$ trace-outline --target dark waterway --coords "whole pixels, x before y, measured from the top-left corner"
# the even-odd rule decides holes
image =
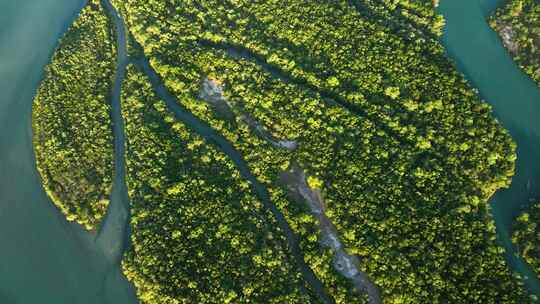
[[[442,0],[438,11],[444,15],[447,23],[442,42],[445,46],[450,57],[456,62],[459,69],[492,107],[495,115],[504,127],[509,130],[518,147],[518,155],[516,173],[510,188],[496,193],[491,202],[493,215],[496,223],[498,237],[508,254],[506,256],[510,267],[526,278],[526,286],[540,297],[540,281],[522,259],[510,254],[513,250],[510,237],[510,228],[512,220],[528,205],[531,199],[540,198],[540,88],[518,67],[504,47],[497,33],[490,29],[486,18],[493,13],[500,1],[496,0]]]

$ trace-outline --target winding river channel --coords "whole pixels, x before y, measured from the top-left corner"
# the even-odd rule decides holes
[[[123,28],[117,33],[120,41],[117,77],[112,98],[116,157],[114,189],[107,217],[96,238],[66,220],[47,198],[36,170],[32,144],[31,115],[32,100],[46,65],[59,39],[85,3],[81,0],[20,0],[0,2],[0,125],[0,303],[72,303],[137,304],[133,288],[122,275],[118,263],[127,241],[127,222],[129,218],[129,201],[125,189],[124,138],[119,95],[127,61]],[[448,20],[442,42],[458,67],[479,91],[482,97],[493,106],[495,115],[510,132],[518,145],[517,173],[510,189],[497,192],[492,202],[499,239],[508,252],[512,252],[509,231],[511,220],[528,204],[529,200],[540,196],[540,163],[536,158],[540,156],[540,89],[513,62],[496,33],[489,29],[485,18],[497,5],[498,0],[442,0],[439,10]],[[244,177],[252,182],[255,190],[274,214],[287,235],[297,261],[303,262],[295,237],[278,209],[270,203],[266,189],[256,181],[241,157],[225,139],[179,106],[161,84],[146,60],[137,62],[150,77],[157,93],[164,99],[177,117],[219,147],[232,158]],[[540,281],[520,258],[507,253],[510,266],[525,277],[528,288],[540,296]],[[323,286],[304,263],[301,267],[306,280],[329,302]],[[122,20],[113,15],[118,28]],[[103,2],[113,11],[108,2]]]
[[[491,202],[499,240],[506,249],[506,257],[511,268],[523,276],[528,288],[540,297],[540,281],[522,259],[514,255],[510,237],[511,222],[531,200],[540,197],[540,88],[517,66],[504,46],[497,33],[491,30],[485,19],[496,9],[501,0],[442,0],[438,11],[446,18],[446,27],[442,41],[449,55],[457,64],[458,68],[477,89],[482,97],[492,105],[495,115],[503,126],[510,132],[518,147],[518,155],[516,171],[511,187],[496,193]]]

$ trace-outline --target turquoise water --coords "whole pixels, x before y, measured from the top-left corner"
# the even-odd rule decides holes
[[[52,204],[43,190],[35,165],[31,136],[31,109],[32,101],[44,69],[58,40],[84,4],[83,0],[0,0],[0,235],[0,304],[24,303],[65,304],[83,303],[94,304],[137,303],[131,287],[121,275],[118,266],[107,264],[104,254],[95,250],[94,237],[81,230],[79,226],[68,223]]]
[[[497,228],[499,239],[508,252],[512,252],[509,229],[512,221],[531,200],[540,197],[540,89],[515,63],[503,45],[498,35],[490,29],[486,19],[493,11],[500,1],[494,0],[443,0],[438,11],[445,16],[447,23],[442,41],[450,56],[474,87],[478,88],[480,94],[493,108],[495,115],[503,126],[510,132],[518,147],[518,155],[516,173],[510,188],[497,192],[492,201],[492,209]],[[523,261],[512,254],[507,254],[507,259],[511,267],[526,278],[525,282],[529,289],[540,296],[540,281]]]

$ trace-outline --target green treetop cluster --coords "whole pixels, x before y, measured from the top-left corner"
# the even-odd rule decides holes
[[[44,78],[34,100],[33,113],[34,144],[38,169],[46,189],[55,204],[67,215],[69,220],[74,220],[86,226],[87,229],[94,229],[105,213],[112,184],[113,152],[109,97],[115,65],[115,47],[111,24],[98,0],[92,0],[83,10],[77,20],[66,33],[45,72]]]
[[[135,283],[142,303],[154,304],[161,303],[320,303],[305,284],[298,269],[289,256],[286,239],[272,215],[252,192],[249,183],[242,179],[238,171],[228,157],[176,119],[166,108],[165,103],[155,96],[147,78],[130,66],[124,85],[123,102],[123,112],[126,122],[126,134],[129,139],[127,155],[129,191],[132,203],[132,246],[123,262],[125,273]]]
[[[288,194],[287,185],[280,184],[279,175],[296,163],[323,182],[322,191],[331,217],[350,252],[360,255],[363,269],[381,289],[385,303],[526,303],[530,299],[507,268],[498,246],[487,200],[495,190],[508,185],[514,166],[515,148],[509,136],[490,115],[490,108],[479,99],[447,59],[435,37],[434,22],[425,22],[429,30],[420,30],[413,35],[404,35],[411,26],[420,29],[419,21],[397,16],[388,1],[264,1],[129,1],[117,2],[127,20],[129,29],[167,86],[181,104],[221,133],[241,152],[253,172],[269,189],[273,203],[279,207],[300,237],[306,260],[336,299],[345,303],[354,296],[339,293],[338,277],[327,267],[330,257],[322,252],[308,212],[300,210],[302,204]],[[235,119],[227,119],[199,94],[206,78],[220,83]],[[276,147],[246,123],[246,113],[276,138],[296,141],[300,147],[293,151]],[[426,12],[420,15],[436,18],[424,0],[417,5]],[[389,12],[387,25],[378,16]]]
[[[506,0],[502,6],[497,11],[490,21],[491,26],[500,34],[506,46],[514,58],[524,71],[538,83],[540,84],[540,1],[536,0]]]
[[[512,228],[512,241],[517,252],[529,264],[537,274],[540,274],[540,226],[540,203],[535,203],[530,206],[528,210],[520,215],[514,222]]]
[[[349,0],[348,3],[356,7],[359,12],[365,16],[369,17],[371,21],[375,22],[385,27],[392,29],[394,33],[402,35],[406,39],[411,39],[429,36],[438,36],[442,34],[442,29],[444,25],[444,21],[443,17],[435,12],[434,7],[438,5],[439,0],[372,0],[368,1],[364,0]]]

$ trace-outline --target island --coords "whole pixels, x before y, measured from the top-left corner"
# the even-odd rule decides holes
[[[44,77],[34,100],[32,116],[33,124],[34,143],[37,165],[45,188],[54,203],[70,219],[83,224],[86,228],[95,230],[106,212],[110,193],[112,188],[113,166],[113,142],[112,121],[110,116],[111,106],[109,102],[115,69],[116,47],[113,27],[104,9],[97,0],[93,0],[84,8],[79,17],[64,36],[50,63],[46,69]]]

